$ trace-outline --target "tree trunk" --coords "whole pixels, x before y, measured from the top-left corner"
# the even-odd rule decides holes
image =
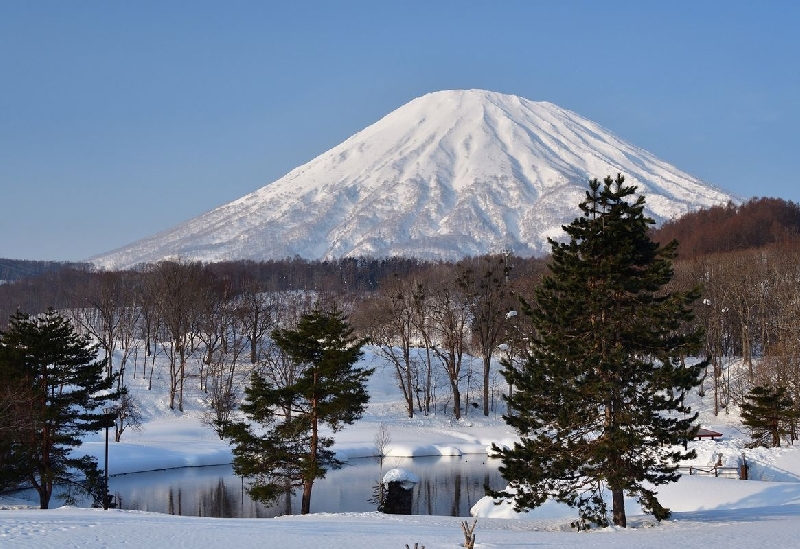
[[[719,395],[719,378],[721,374],[721,367],[718,361],[719,360],[716,355],[712,361],[714,372],[714,415],[717,416],[719,415],[720,402]]]
[[[491,354],[483,357],[483,410],[484,416],[489,416],[489,386],[490,372]]]
[[[50,494],[48,494],[46,489],[43,486],[39,493],[40,499],[40,509],[45,509],[43,510],[49,509]]]
[[[181,347],[180,359],[179,380],[179,411],[184,413],[183,400],[184,385],[185,375],[186,353],[184,347]]]
[[[453,351],[449,352],[447,357],[448,363],[447,368],[454,404],[454,416],[456,420],[461,420],[461,393],[459,387],[460,364],[459,359]]]
[[[303,492],[301,502],[301,515],[310,514],[310,505],[312,489],[318,466],[318,446],[319,442],[318,423],[318,411],[319,403],[315,396],[311,401],[311,438],[309,460],[311,464],[311,471],[306,470],[304,474],[309,475],[303,481]],[[313,377],[314,392],[316,391],[319,373],[315,366]]]
[[[48,509],[53,489],[51,455],[51,451],[53,434],[51,433],[49,425],[45,425],[42,434],[41,476],[39,485],[34,484],[40,496],[40,509]]]
[[[426,346],[426,375],[425,398],[425,414],[426,416],[430,414],[431,404],[433,400],[432,389],[432,359],[429,347]]]
[[[771,419],[770,432],[772,440],[772,447],[780,447],[780,424],[778,419]]]
[[[626,527],[626,517],[624,505],[624,491],[621,489],[612,489],[612,506],[613,524],[622,527]]]
[[[453,381],[451,377],[451,389],[453,394],[454,410],[454,416],[456,420],[461,420],[461,394],[459,389],[457,380]]]
[[[286,479],[285,482],[284,505],[284,511],[283,509],[285,515],[292,515],[292,487],[290,479]]]
[[[155,355],[153,353],[152,357],[150,373],[148,380],[148,391],[152,391],[152,382],[153,378],[154,370]],[[145,365],[144,369],[146,370],[146,359],[144,363]]]
[[[313,465],[313,469],[307,478],[303,478],[303,491],[301,501],[301,514],[305,515],[310,513],[310,506],[311,496],[314,478],[314,474],[316,470],[317,451],[318,437],[316,415],[312,419],[312,434],[310,460]],[[316,402],[313,402],[312,408],[316,408]],[[313,414],[317,414],[314,410]]]
[[[177,340],[173,340],[169,353],[170,353],[169,358],[170,362],[169,366],[170,370],[169,407],[172,411],[175,409],[175,401],[177,389],[177,374],[176,353],[176,349],[178,344]]]
[[[414,415],[414,389],[411,363],[410,352],[410,345],[408,342],[404,342],[403,355],[405,366],[405,377],[406,375],[405,385],[408,394],[406,399],[408,416],[411,419]]]
[[[742,333],[741,331],[742,341],[741,340],[742,348],[742,356],[744,361],[748,366],[748,379],[752,382],[754,374],[752,363],[752,354],[750,348],[750,340],[748,327],[747,323],[742,326]]]
[[[313,479],[306,479],[303,483],[303,490],[301,502],[301,514],[305,515],[310,513],[310,506],[311,496],[313,484]]]

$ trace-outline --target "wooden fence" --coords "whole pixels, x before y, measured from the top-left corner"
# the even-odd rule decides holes
[[[746,466],[740,467],[721,466],[715,465],[708,466],[692,466],[680,467],[679,469],[682,473],[690,475],[703,475],[727,478],[733,478],[743,480],[747,480],[746,470]]]

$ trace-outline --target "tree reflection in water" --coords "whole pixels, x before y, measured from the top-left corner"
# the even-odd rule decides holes
[[[498,471],[499,462],[478,454],[461,458],[389,458],[382,469],[377,458],[353,459],[341,469],[329,471],[325,479],[315,482],[311,512],[367,512],[376,510],[379,502],[374,498],[373,489],[387,468],[402,468],[415,474],[420,480],[411,493],[410,514],[457,516],[469,516],[470,509],[484,494],[485,484],[497,491],[507,486]],[[299,506],[293,497],[284,497],[269,507],[253,500],[246,494],[246,482],[234,475],[230,465],[190,468],[115,476],[109,479],[110,488],[121,508],[180,515],[243,518],[271,517],[293,513]],[[78,503],[89,508],[92,501]]]

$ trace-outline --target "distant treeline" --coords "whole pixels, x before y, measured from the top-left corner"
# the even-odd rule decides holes
[[[293,259],[261,261],[236,261],[204,264],[203,269],[210,278],[226,286],[228,292],[236,294],[246,287],[257,286],[262,292],[309,291],[354,295],[377,290],[382,281],[420,276],[432,269],[454,267],[455,264],[444,262],[428,262],[412,258],[399,257],[387,258],[347,258],[319,261],[312,261],[297,257]],[[40,273],[14,279],[13,283],[0,285],[0,329],[4,329],[10,316],[19,310],[31,314],[43,312],[49,308],[64,309],[85,306],[86,287],[91,287],[94,281],[113,275],[123,276],[135,286],[158,266],[154,265],[142,265],[132,270],[116,273],[97,271],[87,265],[49,262],[53,267]],[[507,256],[510,268],[509,277],[516,279],[528,277],[530,273],[543,271],[545,260]]]
[[[18,280],[23,278],[39,276],[48,273],[64,269],[83,270],[87,270],[91,268],[91,264],[84,263],[48,261],[24,260],[20,260],[0,258],[0,281],[7,282]]]
[[[679,254],[682,259],[689,259],[712,253],[736,251],[762,247],[771,244],[781,244],[798,240],[800,236],[800,205],[793,202],[775,198],[756,198],[740,205],[730,204],[708,208],[689,213],[677,219],[669,221],[653,232],[653,239],[664,244],[674,239],[680,242]]]

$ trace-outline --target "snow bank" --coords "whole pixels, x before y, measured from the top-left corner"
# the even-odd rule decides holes
[[[406,470],[398,468],[395,468],[388,471],[384,476],[382,482],[386,487],[392,482],[400,483],[404,489],[409,490],[413,488],[417,484],[419,484],[420,480],[416,474]]]

